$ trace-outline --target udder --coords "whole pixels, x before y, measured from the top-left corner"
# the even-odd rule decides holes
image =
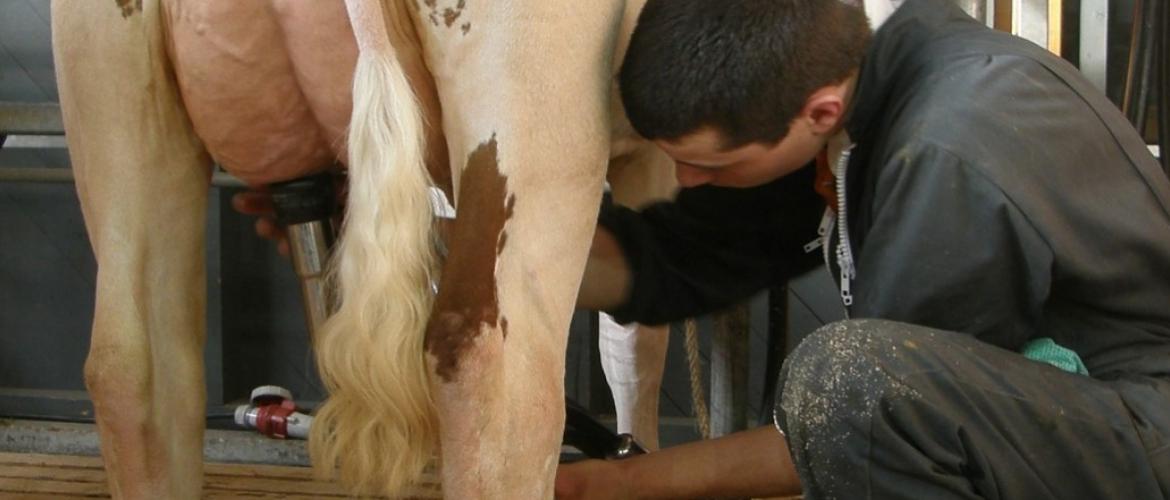
[[[214,159],[232,174],[252,185],[262,185],[312,174],[344,162],[344,135],[351,109],[351,84],[357,49],[342,1],[252,0],[203,0],[196,2],[170,1],[165,6],[169,48],[184,103],[197,133]]]

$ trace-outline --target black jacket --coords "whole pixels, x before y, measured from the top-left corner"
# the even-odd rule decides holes
[[[863,63],[847,129],[855,143],[846,178],[848,229],[856,267],[850,316],[889,319],[971,334],[989,343],[1016,351],[1029,339],[1047,336],[1079,353],[1094,376],[1105,379],[1120,373],[1170,374],[1170,184],[1142,140],[1117,109],[1073,67],[1030,42],[985,28],[945,0],[907,0],[875,35]],[[718,309],[810,268],[821,260],[820,252],[806,253],[802,247],[815,237],[823,204],[813,191],[811,167],[751,191],[705,187],[683,190],[675,202],[652,206],[639,213],[612,207],[603,210],[601,224],[615,233],[632,265],[634,275],[631,302],[612,312],[620,319],[657,323]]]

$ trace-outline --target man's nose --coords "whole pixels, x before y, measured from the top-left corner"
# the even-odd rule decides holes
[[[710,183],[713,180],[714,172],[682,164],[676,164],[676,176],[679,186],[685,188],[695,187]]]

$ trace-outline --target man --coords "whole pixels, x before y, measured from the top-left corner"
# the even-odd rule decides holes
[[[675,159],[682,190],[676,201],[636,212],[610,207],[603,211],[580,301],[627,321],[662,322],[720,308],[808,269],[824,256],[852,320],[823,327],[798,346],[781,373],[775,426],[617,462],[587,462],[561,467],[557,493],[564,498],[653,498],[802,494],[811,498],[1170,498],[1170,184],[1125,118],[1072,67],[1030,43],[985,28],[945,0],[906,0],[872,37],[859,7],[828,0],[649,0],[639,20],[621,74],[622,97],[633,125]],[[836,162],[813,161],[827,147]],[[844,131],[852,144],[834,144]]]

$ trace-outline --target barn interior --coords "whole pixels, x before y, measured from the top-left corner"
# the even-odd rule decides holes
[[[83,376],[93,311],[96,266],[74,189],[59,107],[50,43],[50,0],[7,0],[0,3],[0,497],[21,494],[23,499],[107,496],[100,469],[98,439]],[[233,211],[230,200],[244,185],[224,173],[215,175],[207,221],[207,432],[205,456],[210,464],[235,464],[248,470],[217,465],[207,471],[223,498],[252,486],[249,478],[262,477],[272,498],[321,498],[335,493],[326,486],[306,486],[308,460],[303,441],[272,439],[235,424],[236,408],[249,403],[253,389],[270,384],[287,388],[303,411],[310,412],[325,395],[312,359],[297,276],[288,259],[254,234],[253,219]],[[671,325],[666,367],[660,394],[659,430],[663,448],[701,439],[693,393],[710,409],[710,434],[721,435],[769,421],[774,374],[784,354],[815,328],[844,317],[831,279],[825,270],[817,270],[720,315],[697,319],[699,374],[690,372],[684,323]],[[958,0],[975,18],[1044,46],[1075,65],[1137,124],[1155,156],[1167,139],[1170,50],[1161,0]],[[602,369],[598,343],[600,321],[596,311],[576,311],[570,332],[565,379],[566,396],[613,431],[615,406]],[[697,376],[701,386],[695,392],[691,379]]]

